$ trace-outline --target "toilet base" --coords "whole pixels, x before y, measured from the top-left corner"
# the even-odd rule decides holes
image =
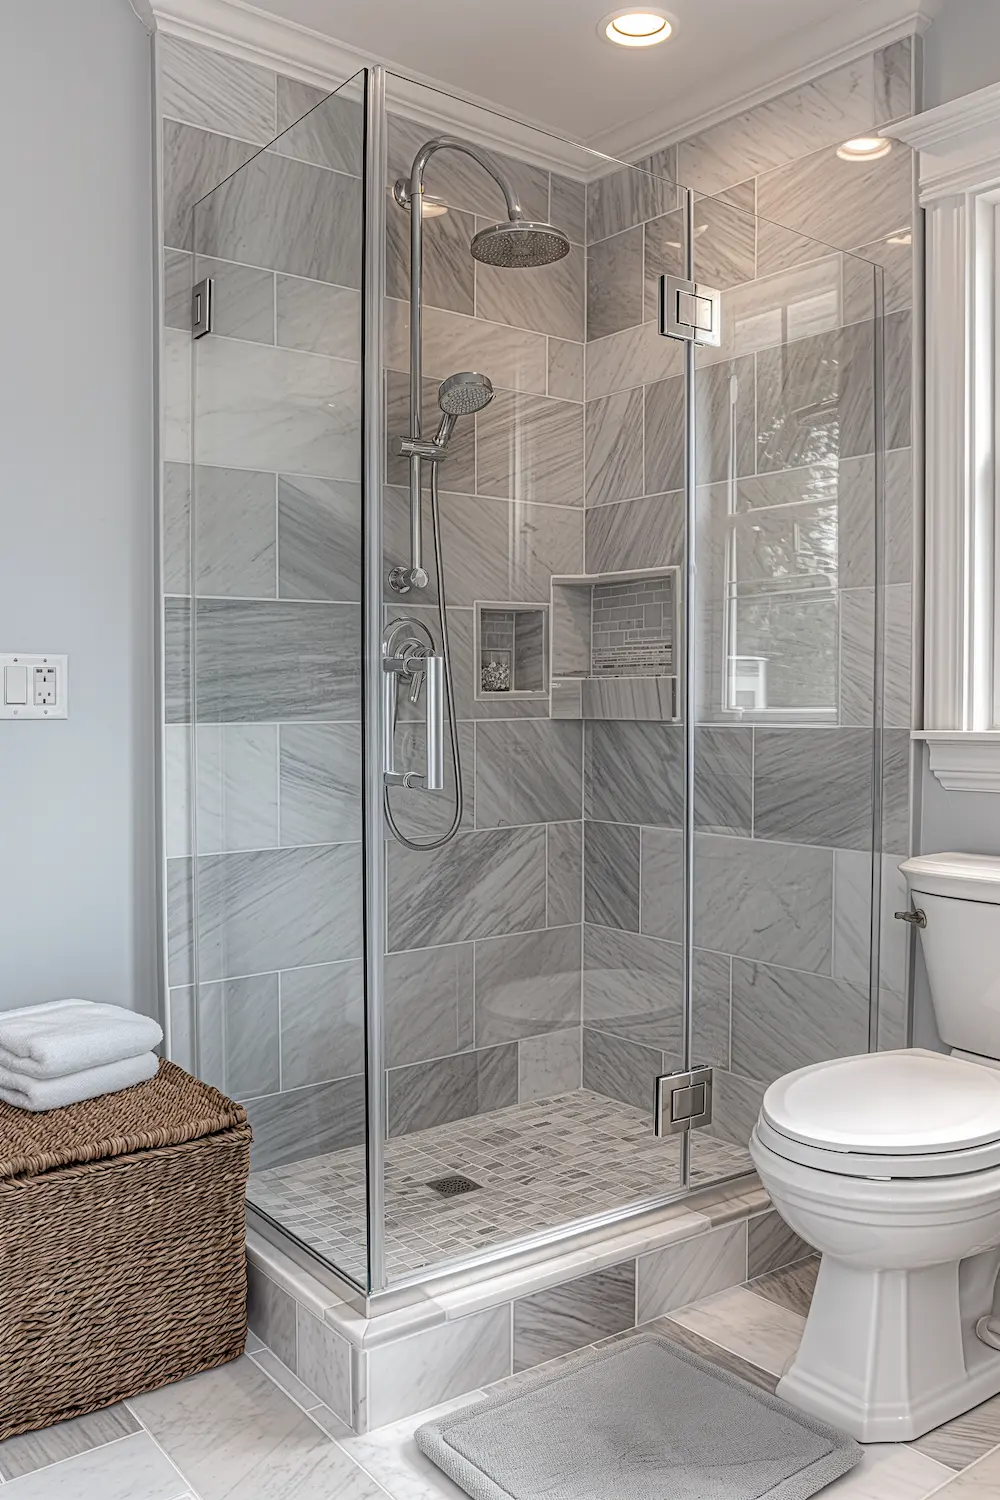
[[[874,1270],[848,1265],[825,1254],[799,1352],[777,1387],[777,1394],[799,1408],[848,1432],[862,1443],[910,1441],[1000,1393],[1000,1354],[976,1337],[976,1323],[989,1305],[1000,1253],[991,1249],[960,1262],[909,1270]]]

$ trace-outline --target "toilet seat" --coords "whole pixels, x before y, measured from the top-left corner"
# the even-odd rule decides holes
[[[777,1081],[765,1093],[756,1132],[762,1144],[783,1158],[815,1169],[844,1176],[878,1179],[951,1177],[982,1171],[1000,1165],[1000,1072],[961,1059],[916,1048],[833,1060],[801,1069]]]

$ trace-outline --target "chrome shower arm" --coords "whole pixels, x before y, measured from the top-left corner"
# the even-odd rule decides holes
[[[410,197],[422,194],[424,173],[431,157],[439,150],[446,149],[459,151],[473,159],[494,179],[504,196],[510,221],[523,219],[523,209],[512,183],[491,153],[473,143],[447,135],[441,135],[425,143],[416,154],[412,165],[409,182]]]

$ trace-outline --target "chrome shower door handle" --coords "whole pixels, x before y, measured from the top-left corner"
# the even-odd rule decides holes
[[[444,662],[443,656],[429,654],[418,658],[382,657],[382,725],[383,743],[382,766],[385,785],[439,792],[444,789]],[[414,680],[422,677],[425,696],[425,725],[426,767],[424,774],[414,771],[397,771],[395,764],[395,734],[398,706],[399,683],[401,676]]]
[[[431,655],[424,658],[425,677],[426,773],[424,784],[426,790],[439,791],[444,789],[444,658],[438,655]]]

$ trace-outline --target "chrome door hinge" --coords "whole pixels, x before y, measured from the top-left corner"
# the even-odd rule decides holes
[[[195,284],[192,291],[192,335],[197,339],[214,332],[214,278],[208,277]]]
[[[659,1075],[655,1081],[654,1134],[659,1137],[683,1133],[710,1124],[712,1119],[713,1085],[713,1071],[712,1067],[698,1066],[688,1071]]]
[[[699,283],[670,275],[661,275],[659,297],[659,328],[662,335],[689,342],[716,347],[721,345],[721,292]]]

